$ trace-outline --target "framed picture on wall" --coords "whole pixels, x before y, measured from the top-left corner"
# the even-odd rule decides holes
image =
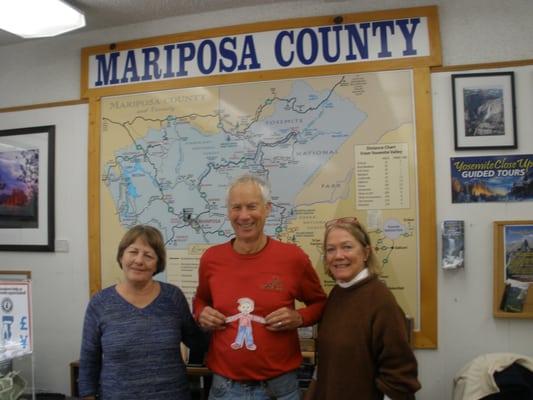
[[[533,318],[533,261],[533,220],[522,220],[520,221],[494,221],[494,273],[493,314],[497,317],[524,318]]]
[[[0,250],[7,251],[54,251],[54,237],[55,233],[54,222],[54,201],[55,125],[15,129],[0,130]]]
[[[454,121],[455,149],[460,150],[485,149],[513,149],[517,148],[516,118],[514,88],[514,72],[497,72],[493,73],[452,74],[452,90]]]

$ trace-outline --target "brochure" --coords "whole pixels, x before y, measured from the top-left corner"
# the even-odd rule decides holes
[[[464,221],[460,220],[448,220],[442,222],[442,252],[441,265],[443,269],[455,269],[464,267]]]
[[[500,307],[501,310],[507,312],[522,312],[527,295],[529,284],[530,283],[518,281],[513,279],[507,279],[505,282],[505,288]]]

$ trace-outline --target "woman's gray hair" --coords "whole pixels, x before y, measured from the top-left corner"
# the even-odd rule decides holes
[[[251,183],[258,187],[260,190],[262,198],[265,203],[266,204],[271,202],[271,190],[269,185],[266,181],[259,177],[251,174],[245,174],[238,177],[231,182],[227,190],[226,195],[226,204],[229,199],[229,195],[232,189],[238,185]]]

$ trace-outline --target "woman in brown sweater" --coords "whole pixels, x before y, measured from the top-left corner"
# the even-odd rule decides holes
[[[317,380],[305,399],[326,400],[380,400],[385,397],[393,400],[414,399],[414,393],[421,387],[417,377],[417,362],[409,344],[404,314],[389,289],[378,278],[379,266],[367,232],[356,218],[347,217],[329,221],[326,225],[323,248],[324,252],[324,263],[330,276],[336,280],[337,284],[331,291],[319,328],[318,343],[318,360]]]

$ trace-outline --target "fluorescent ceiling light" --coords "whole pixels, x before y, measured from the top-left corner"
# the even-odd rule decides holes
[[[60,0],[0,0],[0,29],[4,30],[24,38],[33,38],[54,36],[84,27],[85,25],[85,18],[83,14],[74,8]]]

